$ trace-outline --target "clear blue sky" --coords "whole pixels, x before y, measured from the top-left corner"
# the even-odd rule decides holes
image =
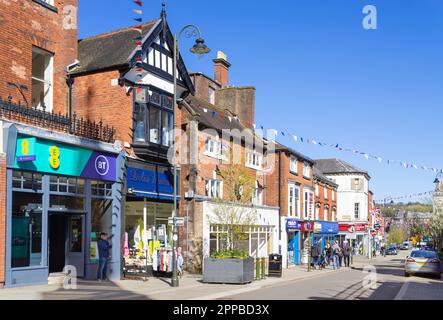
[[[168,22],[174,31],[186,24],[195,22],[202,30],[208,46],[213,50],[211,55],[200,60],[188,54],[183,48],[192,46],[192,40],[182,41],[182,50],[189,70],[213,74],[212,59],[218,49],[226,52],[232,65],[230,79],[231,85],[253,85],[257,88],[256,105],[256,123],[267,127],[291,132],[306,137],[329,143],[339,143],[343,146],[386,158],[432,167],[443,168],[443,18],[443,0],[293,0],[277,1],[227,0],[220,2],[201,0],[168,0],[167,5]],[[371,186],[377,199],[433,190],[435,174],[420,170],[406,169],[351,154],[313,145],[297,144],[291,139],[279,138],[282,142],[313,158],[341,158],[368,171],[372,177]],[[79,0],[79,37],[81,38],[134,24],[131,1]],[[362,26],[363,7],[368,4],[376,5],[378,12],[378,30],[364,30]],[[161,0],[144,0],[144,21],[158,18],[161,8]]]

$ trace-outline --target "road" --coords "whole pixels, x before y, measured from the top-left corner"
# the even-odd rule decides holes
[[[330,273],[309,279],[289,282],[233,296],[223,298],[223,300],[396,300],[443,300],[443,281],[424,276],[405,278],[403,264],[408,252],[400,252],[398,256],[380,257],[372,261],[367,260],[367,265],[361,262],[357,263],[350,269],[345,272]],[[377,271],[372,274],[368,271]],[[320,273],[322,271],[313,271]]]

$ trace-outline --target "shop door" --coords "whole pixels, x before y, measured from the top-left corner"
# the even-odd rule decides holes
[[[84,277],[85,267],[85,239],[84,235],[85,225],[85,216],[68,216],[67,219],[67,244],[66,265],[74,266],[76,269],[77,277]]]
[[[66,225],[67,218],[62,215],[49,215],[49,238],[48,242],[49,256],[49,273],[58,273],[63,271],[66,261],[66,243],[67,223]]]
[[[294,261],[295,265],[299,265],[300,263],[300,234],[297,230],[297,232],[295,232],[294,243]]]

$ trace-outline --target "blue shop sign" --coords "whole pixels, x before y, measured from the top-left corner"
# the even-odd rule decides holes
[[[131,167],[127,167],[127,178],[126,176],[127,190],[132,189],[133,193],[138,197],[142,197],[158,199],[173,200],[173,193],[174,189],[173,184],[173,174],[169,168],[158,166],[156,170],[148,170]],[[179,194],[178,190],[176,194]]]
[[[314,233],[319,234],[338,234],[339,232],[339,228],[338,223],[332,222],[318,221],[320,222],[315,222],[314,227]]]
[[[286,218],[286,229],[289,231],[299,230],[302,229],[302,221],[296,219],[292,219],[288,218],[287,220]]]

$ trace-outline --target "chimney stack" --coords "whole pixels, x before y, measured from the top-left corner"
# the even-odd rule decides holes
[[[214,64],[214,80],[220,84],[222,88],[224,88],[228,86],[229,74],[229,69],[232,65],[228,62],[227,55],[221,51],[217,51],[217,58],[213,60]]]

